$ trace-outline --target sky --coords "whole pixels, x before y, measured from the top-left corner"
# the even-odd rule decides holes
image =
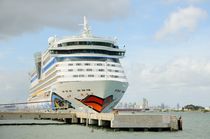
[[[65,36],[80,35],[82,27],[78,25],[83,22],[83,16],[86,16],[91,27],[92,33],[96,36],[117,38],[119,46],[123,47],[125,44],[126,56],[121,61],[129,82],[129,87],[121,101],[126,102],[134,102],[141,103],[143,98],[147,98],[149,105],[159,105],[163,103],[170,106],[176,106],[178,102],[181,106],[192,104],[206,106],[210,106],[210,16],[210,0],[105,0],[58,0],[0,0],[0,84],[0,103],[25,102],[27,98],[30,82],[28,73],[34,68],[34,63],[33,54],[38,51],[44,51],[47,47],[47,41],[50,36],[55,36],[60,37]]]

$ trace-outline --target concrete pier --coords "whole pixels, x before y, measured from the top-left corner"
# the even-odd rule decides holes
[[[70,124],[79,124],[92,125],[111,128],[114,129],[123,129],[123,130],[127,129],[130,131],[141,130],[145,131],[154,130],[161,131],[165,130],[172,131],[177,131],[179,130],[177,117],[172,115],[161,115],[163,114],[157,115],[144,113],[138,114],[125,114],[103,113],[94,113],[74,112],[0,112],[0,120],[23,119],[23,120],[28,119],[49,119],[62,120]]]

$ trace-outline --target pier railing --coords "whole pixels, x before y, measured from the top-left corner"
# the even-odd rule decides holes
[[[19,111],[28,112],[40,112],[40,111],[44,112],[48,112],[52,111],[52,101],[38,101],[34,102],[28,102],[14,103],[0,104],[0,112],[15,112]],[[56,110],[64,109],[68,109],[69,108],[65,105],[62,107],[56,107]]]

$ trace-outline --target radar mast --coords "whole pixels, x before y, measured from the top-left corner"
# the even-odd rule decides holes
[[[82,36],[87,37],[92,36],[90,29],[90,25],[89,27],[88,22],[85,15],[84,17],[84,21],[82,25],[83,25],[83,31]]]

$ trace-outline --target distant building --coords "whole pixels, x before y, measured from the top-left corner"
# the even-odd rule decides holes
[[[179,110],[180,110],[180,106],[178,102],[177,105],[176,109]]]
[[[210,110],[210,105],[209,107],[205,107],[205,110]]]
[[[161,104],[160,108],[163,109],[165,109],[165,107],[164,103],[161,103]]]
[[[128,105],[125,101],[123,108],[126,108],[124,109],[128,108]]]
[[[146,98],[143,98],[142,110],[143,109],[148,109],[149,108],[148,101]]]

